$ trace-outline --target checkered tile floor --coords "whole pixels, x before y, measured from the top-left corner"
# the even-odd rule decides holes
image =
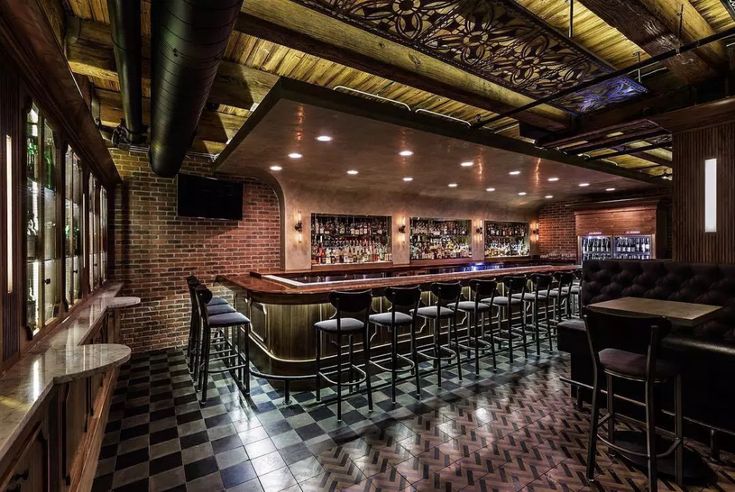
[[[517,491],[575,491],[592,490],[584,478],[589,413],[575,410],[567,388],[558,378],[568,373],[567,356],[547,353],[524,360],[521,354],[513,365],[500,357],[497,371],[483,363],[479,377],[468,364],[462,382],[449,370],[442,390],[435,386],[436,376],[423,378],[423,401],[416,401],[413,383],[400,384],[397,406],[390,403],[390,387],[374,392],[375,410],[369,413],[364,395],[351,396],[343,405],[343,423],[336,422],[336,405],[316,403],[312,392],[295,393],[291,405],[285,405],[282,394],[263,380],[254,380],[251,397],[242,396],[228,375],[217,375],[209,380],[210,396],[207,406],[199,405],[182,351],[174,350],[135,355],[121,371],[110,414],[94,484],[94,491],[196,490],[217,491],[354,491]],[[599,448],[596,490],[623,491],[645,490],[645,475]],[[723,455],[723,462],[709,464],[717,474],[709,488],[694,487],[687,490],[735,491],[735,456]],[[673,482],[661,481],[660,490],[680,490]]]

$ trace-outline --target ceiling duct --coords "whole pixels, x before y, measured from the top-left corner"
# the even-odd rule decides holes
[[[141,41],[141,7],[140,0],[107,0],[108,8],[110,17],[114,54],[121,94],[125,123],[122,128],[123,138],[133,144],[145,141],[145,130],[142,117],[142,64]]]
[[[210,90],[242,4],[242,0],[157,0],[152,3],[152,93],[151,138],[149,157],[152,170],[160,176],[173,177],[178,173],[185,155],[194,138],[200,117],[208,98]]]

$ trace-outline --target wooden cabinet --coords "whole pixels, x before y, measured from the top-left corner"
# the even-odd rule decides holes
[[[50,470],[48,428],[47,418],[43,418],[32,429],[29,435],[23,441],[24,445],[18,454],[16,460],[0,482],[0,490],[8,492],[39,492],[52,490],[50,482]]]

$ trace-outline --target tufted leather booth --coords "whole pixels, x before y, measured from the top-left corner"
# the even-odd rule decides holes
[[[735,376],[735,265],[722,265],[681,263],[668,260],[637,261],[633,260],[587,260],[583,267],[581,302],[586,305],[622,297],[643,297],[723,306],[712,320],[695,328],[678,327],[664,339],[662,357],[677,361],[684,367],[685,395],[685,414],[735,430],[735,419],[731,418],[734,396],[732,381]],[[572,353],[572,379],[590,382],[591,362],[583,324],[568,323],[558,329],[559,349]]]

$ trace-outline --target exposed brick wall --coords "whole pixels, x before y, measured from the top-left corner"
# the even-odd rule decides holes
[[[184,345],[187,341],[190,306],[184,279],[191,271],[210,285],[216,274],[241,273],[260,268],[278,268],[280,264],[280,212],[278,199],[271,187],[256,180],[248,180],[244,185],[244,221],[207,220],[176,217],[176,186],[174,180],[159,177],[152,173],[145,154],[114,149],[110,153],[124,181],[115,195],[114,228],[114,259],[113,278],[125,281],[124,294],[142,297],[142,306],[124,312],[122,323],[122,342],[139,351]],[[181,171],[192,174],[210,175],[211,163],[204,159],[186,159]]]
[[[568,202],[554,202],[540,208],[538,212],[539,233],[538,250],[540,255],[563,256],[561,255],[576,257],[577,253],[577,243],[575,227],[575,219],[574,210]]]

